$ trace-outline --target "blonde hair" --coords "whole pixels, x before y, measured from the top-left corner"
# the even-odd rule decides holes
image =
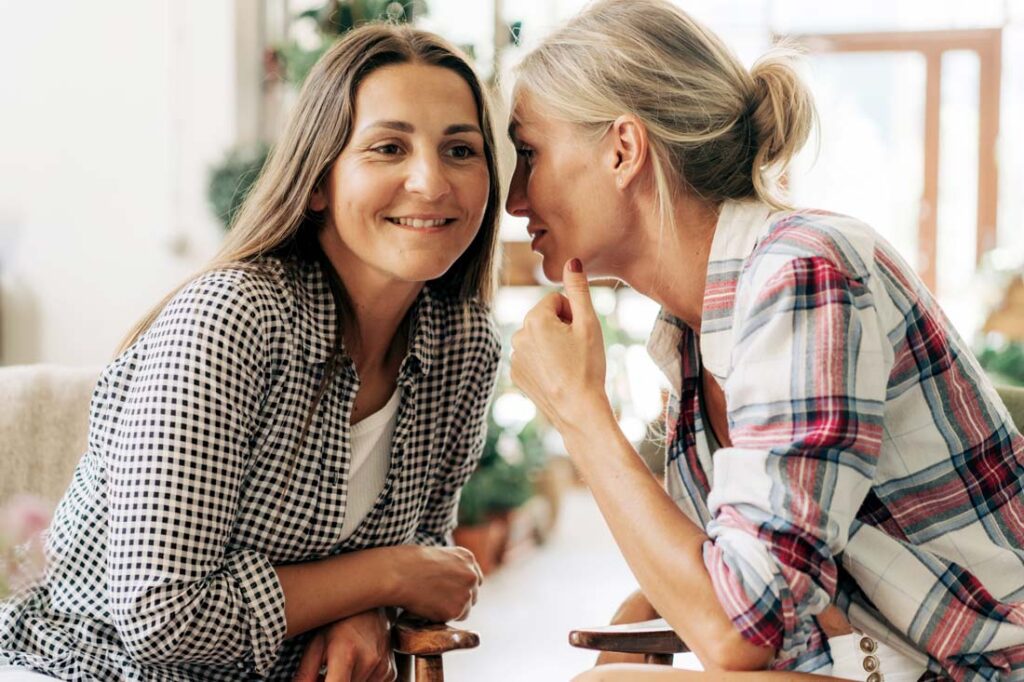
[[[620,115],[631,113],[640,119],[648,132],[654,180],[662,225],[674,226],[674,190],[680,186],[716,204],[725,199],[756,197],[779,209],[787,206],[776,193],[775,180],[806,142],[816,119],[812,97],[791,64],[795,51],[779,47],[764,55],[749,71],[716,35],[666,0],[604,0],[594,3],[548,37],[519,64],[516,91],[523,89],[552,114],[600,137]]]
[[[275,255],[325,260],[316,237],[324,218],[308,209],[310,194],[324,181],[332,165],[349,140],[355,115],[355,98],[360,83],[375,70],[392,64],[417,63],[451,69],[465,80],[473,94],[484,139],[484,154],[490,178],[488,200],[479,231],[472,243],[445,274],[430,283],[434,289],[463,301],[475,300],[487,305],[492,301],[496,284],[496,269],[501,195],[488,96],[471,65],[458,49],[435,34],[406,26],[380,23],[365,25],[346,34],[320,58],[307,77],[285,130],[269,156],[262,171],[240,209],[216,257],[193,277],[224,267],[250,267],[261,257]],[[343,285],[332,267],[325,268],[338,309],[337,354],[342,328],[356,323]],[[119,354],[129,347],[152,325],[168,302],[182,289],[184,283],[168,294],[132,328],[118,349]]]

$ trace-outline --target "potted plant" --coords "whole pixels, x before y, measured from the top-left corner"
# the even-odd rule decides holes
[[[528,454],[521,444],[520,432],[499,426],[490,415],[484,448],[479,465],[462,490],[455,534],[456,543],[473,551],[484,573],[492,572],[502,562],[508,535],[510,514],[529,500],[534,494],[532,476],[542,452],[538,447]]]

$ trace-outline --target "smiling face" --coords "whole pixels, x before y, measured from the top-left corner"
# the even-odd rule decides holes
[[[319,240],[348,287],[359,288],[355,282],[369,280],[378,284],[399,283],[419,284],[442,276],[468,247],[479,230],[488,199],[489,177],[476,103],[469,85],[453,70],[436,66],[408,63],[378,68],[362,81],[355,96],[355,112],[350,139],[333,164],[326,179],[310,198],[310,210],[325,212],[325,223]]]
[[[616,182],[616,154],[611,134],[596,140],[583,134],[579,127],[545,113],[528,92],[519,92],[516,98],[509,132],[517,151],[517,163],[508,194],[506,209],[510,214],[530,219],[527,228],[532,239],[532,248],[542,256],[545,276],[554,281],[560,280],[565,261],[580,257],[590,275],[616,275],[621,271],[628,248],[630,216]]]

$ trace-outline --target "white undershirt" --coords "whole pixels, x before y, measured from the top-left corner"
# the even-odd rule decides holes
[[[382,408],[351,427],[350,438],[352,456],[348,479],[348,492],[344,518],[341,530],[341,540],[347,539],[370,511],[384,487],[390,465],[391,446],[400,404],[401,390],[397,387],[390,399]]]

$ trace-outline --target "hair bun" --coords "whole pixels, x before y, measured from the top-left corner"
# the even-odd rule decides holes
[[[762,56],[753,66],[750,73],[753,83],[751,99],[751,122],[759,145],[755,161],[755,170],[777,165],[785,166],[805,144],[813,127],[816,116],[811,93],[798,74],[793,64],[800,54],[791,48],[779,47]]]

